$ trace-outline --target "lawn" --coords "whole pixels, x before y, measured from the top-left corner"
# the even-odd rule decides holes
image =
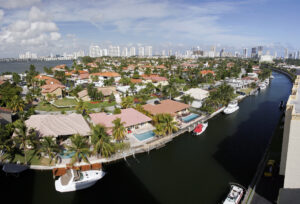
[[[63,99],[59,99],[54,102],[55,105],[60,106],[68,107],[69,106],[75,106],[79,103],[74,99],[64,98]]]
[[[36,106],[36,110],[39,111],[49,111],[47,112],[56,111],[65,111],[74,110],[75,108],[76,107],[66,108],[58,108],[50,104],[44,104],[40,103]]]
[[[27,163],[31,165],[49,165],[49,159],[44,157],[40,157],[40,158],[36,155],[34,150],[29,150],[27,153]],[[24,157],[25,156],[17,153],[12,161],[12,163],[17,163],[18,161],[23,164],[25,163]],[[6,155],[4,155],[3,157],[5,160]]]
[[[115,102],[110,103],[106,101],[102,102],[96,103],[91,102],[93,103],[89,102],[85,102],[86,105],[89,110],[91,109],[104,107],[113,106],[117,103]]]
[[[241,89],[240,92],[243,92],[247,95],[251,94],[249,93],[254,89],[250,88],[245,88],[247,89]]]

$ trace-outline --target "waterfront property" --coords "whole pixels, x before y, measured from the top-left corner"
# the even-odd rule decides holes
[[[91,130],[88,124],[85,120],[82,115],[73,113],[74,114],[66,115],[32,115],[29,119],[25,121],[26,126],[29,128],[34,128],[37,133],[39,137],[50,136],[57,138],[58,141],[69,144],[67,143],[71,142],[68,140],[69,136],[76,134],[80,134],[82,136],[88,136],[91,134]]]
[[[184,95],[189,95],[194,98],[193,103],[192,101],[191,107],[198,108],[200,108],[202,105],[203,100],[205,100],[209,95],[209,91],[199,88],[192,88],[184,92]],[[177,97],[174,99],[178,101],[181,100],[182,96],[178,96],[180,97]]]
[[[285,119],[283,139],[282,146],[281,160],[280,167],[280,174],[285,176],[284,183],[284,188],[292,189],[300,188],[300,159],[299,155],[300,139],[299,140],[300,132],[300,85],[299,87],[300,80],[300,76],[298,76],[293,86],[292,93],[289,98],[286,107]]]
[[[64,91],[66,87],[64,85],[58,84],[48,84],[41,86],[41,93],[44,97],[48,97],[49,95],[54,96],[56,96],[58,98],[62,98],[63,96],[63,89]]]
[[[136,110],[132,108],[127,108],[129,109],[122,109],[120,114],[111,115],[107,115],[107,114],[102,112],[100,113],[93,113],[89,115],[94,125],[100,124],[108,128],[108,133],[112,135],[113,122],[115,119],[120,118],[122,123],[123,122],[124,122],[124,126],[129,134],[132,133],[136,133],[136,132],[140,133],[141,129],[147,131],[149,127],[151,124],[149,123],[152,119]]]

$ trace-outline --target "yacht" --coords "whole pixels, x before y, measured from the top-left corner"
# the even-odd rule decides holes
[[[231,101],[228,105],[224,110],[223,112],[226,114],[230,114],[238,110],[239,108],[237,100],[233,100],[235,101]]]
[[[264,82],[266,86],[269,85],[270,80],[269,79],[265,79]]]
[[[81,171],[72,169],[68,169],[66,173],[57,180],[55,182],[55,187],[57,191],[62,192],[69,192],[84,189],[89,187],[93,185],[105,175],[105,174],[106,173],[101,170],[95,170]]]
[[[266,84],[264,83],[260,83],[259,86],[260,90],[262,90],[266,89]]]
[[[208,123],[201,123],[197,125],[193,131],[193,132],[195,135],[199,135],[203,133],[206,129],[208,127]]]
[[[224,204],[237,204],[241,203],[242,198],[244,193],[244,189],[240,186],[235,184],[231,184],[231,188],[229,193],[223,203]]]
[[[274,79],[275,78],[272,74],[270,77],[270,79]]]

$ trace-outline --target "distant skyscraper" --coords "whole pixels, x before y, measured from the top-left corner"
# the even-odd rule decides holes
[[[168,56],[172,56],[172,51],[171,48],[168,52]]]
[[[98,57],[103,56],[101,54],[100,47],[97,45],[91,45],[89,49],[89,56],[92,57]]]
[[[146,46],[145,49],[145,55],[148,57],[152,57],[152,46]]]
[[[128,51],[127,47],[124,47],[122,51],[122,55],[123,57],[127,57],[128,55]]]
[[[274,55],[274,59],[278,58],[277,57],[277,51],[275,51]]]
[[[106,49],[102,49],[102,56],[108,56],[108,50]]]
[[[259,58],[260,57],[261,57],[263,53],[263,46],[258,46],[258,54],[257,52]]]
[[[139,47],[138,50],[138,54],[140,57],[144,57],[145,55],[145,51],[144,47]]]
[[[109,48],[108,52],[109,56],[120,56],[120,47],[118,46],[109,46]]]
[[[166,51],[164,50],[162,50],[162,54],[160,55],[165,56],[166,56]]]
[[[224,57],[224,52],[225,48],[222,48],[220,51],[219,57]]]
[[[136,48],[134,47],[130,47],[130,51],[129,55],[132,56],[136,56]]]
[[[257,54],[256,47],[255,47],[251,49],[251,58],[256,58],[257,56]]]
[[[247,58],[248,57],[247,48],[244,48],[243,51],[243,58]]]
[[[288,50],[288,48],[285,48],[284,57],[286,59],[288,59],[289,55]]]

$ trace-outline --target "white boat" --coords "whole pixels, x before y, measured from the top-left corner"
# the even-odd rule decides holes
[[[265,79],[264,81],[265,85],[269,85],[269,81],[270,83],[269,79]]]
[[[266,89],[266,87],[265,83],[260,83],[259,86],[260,90],[262,90]]]
[[[235,101],[231,101],[228,105],[224,110],[223,112],[226,114],[230,114],[238,110],[239,108],[237,100],[233,100]]]
[[[241,187],[237,185],[233,184],[232,183],[230,191],[223,203],[224,204],[239,204],[242,198],[244,193],[244,189]]]
[[[270,79],[274,79],[275,78],[272,74],[270,77]]]
[[[105,174],[106,173],[101,170],[94,170],[82,171],[72,169],[68,170],[67,170],[66,174],[65,174],[55,181],[55,187],[57,191],[62,192],[69,192],[84,189],[89,187],[93,185],[105,175]]]
[[[193,131],[193,132],[195,135],[199,135],[203,133],[206,129],[208,127],[208,123],[201,123],[197,125]]]

